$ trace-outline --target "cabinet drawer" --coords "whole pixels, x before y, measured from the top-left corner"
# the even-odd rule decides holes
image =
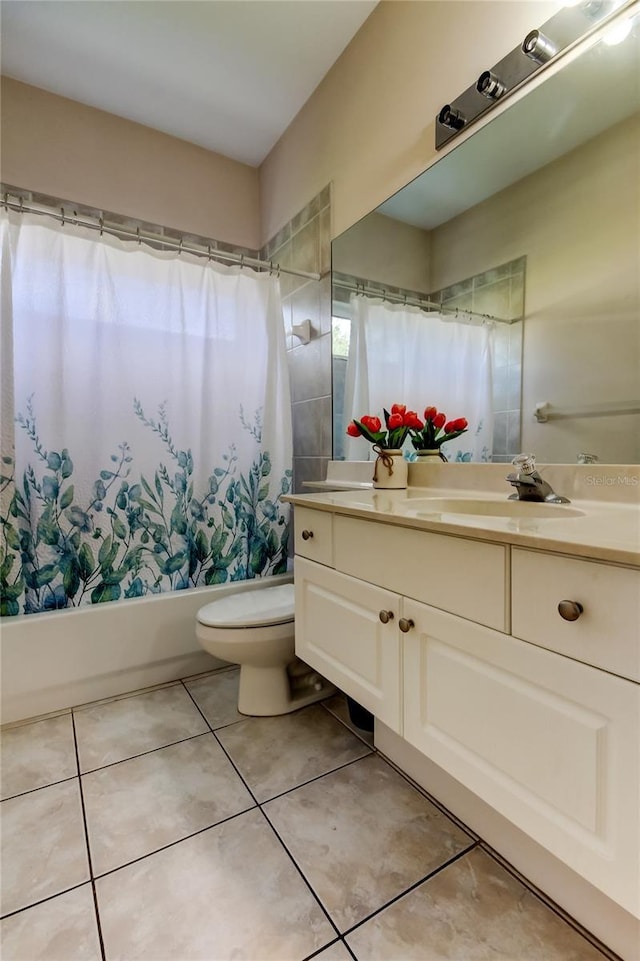
[[[512,633],[519,638],[633,680],[640,680],[640,571],[521,549],[512,549]],[[566,621],[559,614],[558,605],[563,599],[581,603],[583,611],[575,621]]]
[[[330,513],[296,506],[294,513],[295,543],[295,553],[331,567],[333,563],[332,536],[332,521],[334,516]]]
[[[507,547],[439,534],[358,520],[336,514],[334,521],[334,565],[336,569],[388,589],[504,632],[508,624]]]

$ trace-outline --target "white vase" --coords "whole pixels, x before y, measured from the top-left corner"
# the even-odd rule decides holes
[[[436,449],[425,449],[416,451],[417,459],[419,463],[431,462],[438,463],[445,463],[444,459],[441,455],[440,451],[437,447]]]
[[[404,460],[402,450],[389,449],[379,451],[374,467],[373,482],[373,488],[396,489],[402,489],[407,487],[408,477],[408,462]]]

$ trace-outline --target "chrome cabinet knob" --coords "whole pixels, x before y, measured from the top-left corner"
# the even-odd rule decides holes
[[[400,629],[403,633],[408,633],[415,625],[413,619],[401,618],[398,625]]]
[[[313,532],[313,531],[305,529],[306,530],[303,530],[301,535],[303,540],[308,540],[314,537]]]
[[[394,619],[394,614],[392,611],[382,610],[379,613],[379,620],[384,624],[386,624]]]
[[[560,601],[558,605],[558,612],[563,619],[567,621],[574,621],[578,619],[583,612],[583,605],[578,602],[564,599]]]

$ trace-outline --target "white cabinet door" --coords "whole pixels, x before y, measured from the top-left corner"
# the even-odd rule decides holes
[[[640,763],[640,687],[636,684],[413,601],[404,600],[404,615],[416,624],[404,640],[404,734],[406,739],[476,794],[623,907],[637,915],[640,907],[639,769]]]
[[[400,637],[397,626],[400,615],[398,596],[297,556],[295,563],[296,654],[395,731],[401,734],[401,682]],[[384,612],[383,617],[391,616],[385,624],[380,619],[380,612]]]

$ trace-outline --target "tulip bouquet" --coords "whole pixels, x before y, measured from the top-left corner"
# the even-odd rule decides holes
[[[363,415],[359,420],[355,419],[348,425],[346,433],[352,437],[362,436],[373,445],[375,450],[400,450],[410,430],[422,428],[423,424],[415,411],[407,411],[406,405],[398,404],[393,404],[390,412],[384,409],[384,415],[385,429],[377,416]]]
[[[459,436],[468,429],[468,421],[463,417],[448,421],[445,414],[438,411],[436,407],[430,406],[424,410],[424,422],[418,420],[418,425],[412,425],[409,432],[413,446],[417,451],[428,450],[439,450],[441,458],[445,459],[440,449],[441,445]]]

